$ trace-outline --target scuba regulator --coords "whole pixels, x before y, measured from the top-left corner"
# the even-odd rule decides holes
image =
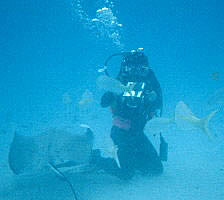
[[[107,69],[108,69],[108,65],[109,61],[114,57],[119,56],[123,57],[122,58],[120,73],[118,74],[125,76],[146,76],[149,70],[148,64],[148,60],[146,56],[145,56],[143,52],[143,48],[138,48],[137,50],[133,50],[129,52],[125,52],[113,54],[107,58],[104,64],[104,67],[98,70],[98,72],[103,72],[108,76],[110,76]]]

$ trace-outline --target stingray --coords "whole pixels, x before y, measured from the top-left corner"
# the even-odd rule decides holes
[[[22,174],[26,174],[38,172],[48,168],[53,165],[58,168],[68,167],[69,165],[76,166],[88,165],[89,161],[90,161],[94,138],[93,133],[89,127],[85,126],[83,127],[72,127],[69,129],[52,129],[46,132],[36,136],[25,136],[20,134],[16,132],[13,139],[8,156],[8,160],[9,166],[13,173],[17,175]]]
[[[75,200],[79,200],[79,191],[80,187],[76,188],[80,181],[87,175],[99,176],[95,169],[94,164],[91,164],[94,138],[93,133],[87,125],[81,125],[79,128],[75,127],[63,129],[52,129],[46,132],[36,136],[25,136],[15,132],[9,151],[8,158],[9,167],[16,176],[12,176],[12,180],[15,180],[16,186],[20,187],[21,183],[26,186],[27,181],[34,178],[39,180],[42,177],[46,178],[43,180],[49,180],[51,172],[63,181],[66,182],[71,189]],[[75,188],[70,180],[70,176],[67,177],[68,174],[74,174],[76,178],[76,186]],[[116,163],[118,160],[116,150],[114,151]],[[2,188],[4,192],[6,189]]]

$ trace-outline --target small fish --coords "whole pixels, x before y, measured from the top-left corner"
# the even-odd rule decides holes
[[[98,77],[96,82],[98,87],[101,89],[106,90],[104,91],[109,91],[114,93],[119,94],[126,92],[128,92],[132,91],[135,86],[135,84],[133,84],[126,86],[124,85],[119,81],[115,79],[105,75],[102,75]]]
[[[81,99],[78,103],[80,106],[84,106],[89,104],[93,102],[94,100],[92,92],[90,92],[87,88],[83,94],[82,94]]]
[[[70,95],[69,96],[69,92],[68,94],[67,92],[62,95],[62,100],[63,104],[71,104],[72,103],[72,99]]]
[[[212,136],[211,132],[209,129],[209,123],[211,119],[218,111],[219,110],[212,111],[210,114],[203,118],[199,118],[195,116],[192,112],[187,106],[184,102],[180,101],[177,105],[176,107],[175,116],[175,121],[178,127],[184,130],[186,129],[187,130],[190,128],[195,129],[193,128],[197,128],[201,129],[211,140]],[[187,123],[188,127],[184,125],[185,121]]]
[[[171,128],[172,124],[176,124],[179,129],[184,131],[197,129],[201,129],[203,133],[205,133],[210,139],[212,138],[212,134],[209,128],[209,122],[218,111],[219,110],[212,111],[210,114],[203,118],[199,118],[195,116],[192,112],[183,101],[181,101],[177,103],[175,110],[175,117],[173,118],[154,118],[147,123],[145,127],[146,133],[148,132],[157,134],[161,132],[165,132]]]
[[[219,80],[220,79],[220,75],[219,72],[214,72],[211,74],[211,78],[214,80]]]

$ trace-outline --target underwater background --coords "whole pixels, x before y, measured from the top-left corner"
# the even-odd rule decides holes
[[[134,1],[105,0],[33,1],[4,1],[0,3],[0,128],[0,184],[8,186],[0,190],[0,196],[2,200],[21,199],[73,199],[72,195],[63,183],[52,180],[46,176],[38,179],[34,177],[28,182],[21,179],[15,187],[10,185],[10,180],[3,178],[9,171],[7,164],[7,156],[14,129],[23,135],[36,135],[51,127],[61,127],[67,124],[87,124],[95,131],[95,148],[103,148],[110,144],[109,135],[111,124],[111,115],[109,111],[101,108],[99,104],[100,98],[103,93],[96,85],[96,80],[99,75],[98,70],[103,67],[105,61],[110,55],[123,51],[128,51],[141,47],[149,58],[149,62],[161,85],[164,98],[163,117],[173,117],[176,104],[180,101],[185,102],[197,117],[202,118],[214,110],[220,111],[211,119],[210,128],[215,138],[211,141],[200,130],[190,131],[171,130],[163,134],[169,144],[169,161],[164,163],[165,173],[160,177],[149,179],[137,178],[129,185],[120,184],[115,181],[107,181],[99,177],[84,183],[79,189],[82,199],[115,199],[185,200],[222,200],[224,196],[224,109],[224,2],[220,0],[210,1],[174,0],[170,1],[142,0]],[[118,73],[120,60],[116,58],[109,66],[109,71],[114,77]],[[158,137],[149,136],[158,150]],[[87,93],[89,98],[85,106],[80,101]]]

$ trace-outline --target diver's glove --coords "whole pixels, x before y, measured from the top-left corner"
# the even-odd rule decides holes
[[[101,101],[101,105],[102,107],[106,107],[110,106],[115,99],[115,95],[111,92],[107,92],[102,96]]]

